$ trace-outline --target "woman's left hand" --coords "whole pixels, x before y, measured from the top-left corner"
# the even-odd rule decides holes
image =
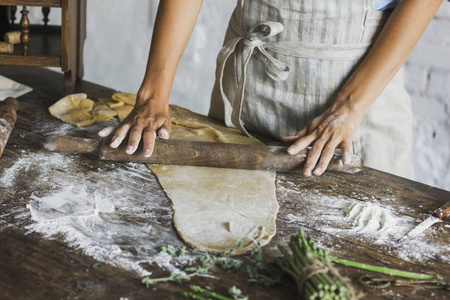
[[[336,147],[341,149],[343,163],[347,165],[351,163],[352,152],[351,147],[364,113],[357,109],[356,105],[349,99],[342,101],[338,100],[322,114],[314,119],[302,130],[294,136],[282,138],[285,143],[293,143],[288,149],[289,154],[294,155],[311,145],[303,171],[304,176],[308,177],[312,174],[319,176],[325,171],[334,154]]]

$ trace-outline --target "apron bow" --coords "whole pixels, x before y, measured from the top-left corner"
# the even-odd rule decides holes
[[[225,117],[225,122],[227,126],[235,126],[248,135],[248,133],[244,128],[241,118],[242,105],[243,101],[246,79],[246,68],[253,53],[263,65],[265,72],[275,81],[283,81],[287,79],[290,69],[286,64],[276,59],[266,51],[263,45],[267,43],[269,38],[279,34],[284,28],[282,24],[278,22],[267,21],[256,25],[251,28],[249,32],[245,32],[236,22],[231,22],[231,26],[239,36],[232,39],[225,43],[218,56],[217,63],[218,67],[216,73],[216,77],[218,80],[223,101],[224,101]],[[240,80],[238,84],[238,94],[234,95],[234,101],[230,102],[224,91],[223,82],[224,69],[227,62],[232,53],[236,51],[237,44],[243,40],[243,62],[240,66]]]

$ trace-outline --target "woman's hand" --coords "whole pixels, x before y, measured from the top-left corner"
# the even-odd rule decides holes
[[[133,154],[136,150],[142,137],[144,156],[149,157],[153,152],[156,136],[167,140],[170,134],[171,122],[168,111],[168,101],[178,63],[192,33],[202,4],[202,0],[160,1],[153,31],[152,42],[144,78],[138,93],[135,107],[123,122],[116,128],[112,127],[106,128],[98,133],[103,137],[115,132],[111,144],[111,148],[117,148],[129,133],[128,144],[126,154]]]
[[[294,136],[282,138],[285,143],[293,143],[288,149],[289,154],[294,155],[311,145],[303,171],[304,176],[309,177],[312,173],[319,177],[326,169],[333,156],[335,148],[340,148],[341,150],[344,164],[350,164],[352,155],[351,145],[355,137],[363,115],[348,98],[342,101],[338,100],[322,114],[314,119],[302,130]]]
[[[293,143],[287,151],[291,154],[295,154],[309,146],[311,146],[303,172],[305,176],[316,175],[321,175],[326,169],[336,148],[341,148],[344,164],[349,164],[351,160],[351,145],[365,112],[380,94],[401,67],[414,47],[441,4],[442,0],[423,1],[419,0],[406,0],[400,2],[389,18],[383,29],[369,52],[346,83],[332,106],[321,115],[313,120],[301,131],[294,136],[284,138],[284,142]]]
[[[145,157],[150,157],[153,153],[156,136],[158,136],[163,139],[168,139],[170,135],[171,125],[171,120],[168,111],[168,105],[166,101],[162,101],[150,98],[150,99],[141,98],[139,94],[134,108],[118,127],[108,127],[99,132],[99,136],[104,137],[115,131],[115,133],[110,145],[113,148],[118,148],[127,135],[129,135],[128,144],[126,150],[126,154],[132,154],[137,150],[139,143],[142,137],[143,143],[143,152]]]

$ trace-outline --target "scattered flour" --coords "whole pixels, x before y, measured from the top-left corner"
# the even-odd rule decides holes
[[[83,163],[90,164],[75,156],[44,152],[40,153],[25,153],[9,168],[0,175],[0,187],[7,187],[10,192],[10,199],[0,199],[1,216],[0,231],[12,224],[23,227],[30,232],[37,232],[49,238],[59,238],[63,236],[66,242],[99,261],[115,265],[139,273],[142,277],[152,274],[145,266],[155,264],[174,273],[182,273],[183,266],[201,255],[191,255],[187,258],[172,258],[164,253],[158,253],[161,246],[169,244],[176,246],[184,246],[177,236],[172,224],[172,213],[170,201],[160,189],[156,179],[144,165],[131,163],[126,165],[110,163],[108,167],[84,174],[85,169],[79,166]],[[21,191],[14,191],[15,186],[26,187]],[[23,203],[23,207],[18,207],[17,203]],[[15,203],[14,207],[7,203]],[[158,192],[148,193],[149,190]]]
[[[425,232],[413,239],[398,241],[413,228],[417,225],[416,219],[397,213],[390,208],[375,203],[374,199],[370,199],[371,203],[340,195],[325,195],[319,191],[310,190],[306,191],[289,185],[291,182],[286,182],[288,189],[278,184],[280,199],[296,199],[301,204],[295,212],[287,215],[286,220],[288,226],[297,227],[309,227],[342,238],[354,238],[372,242],[374,247],[382,249],[406,261],[416,261],[424,262],[438,257],[442,260],[450,263],[450,248],[435,243],[430,235]],[[334,245],[332,250],[337,251],[341,245]]]
[[[112,264],[138,273],[142,276],[150,275],[147,265],[154,264],[173,273],[183,274],[184,267],[202,256],[189,255],[185,257],[173,258],[166,253],[157,253],[160,247],[169,244],[180,247],[185,245],[178,239],[172,224],[172,213],[170,201],[160,189],[155,187],[160,186],[143,164],[110,164],[94,172],[83,173],[85,168],[81,169],[80,164],[84,162],[74,156],[51,153],[30,153],[24,152],[19,160],[0,175],[0,187],[6,188],[9,199],[0,199],[0,231],[12,224],[24,227],[30,232],[37,232],[49,238],[58,238],[62,235],[66,242],[102,262]],[[424,234],[412,240],[396,242],[417,224],[412,217],[400,215],[388,208],[374,203],[374,199],[364,199],[371,202],[360,201],[350,197],[325,195],[318,190],[306,191],[286,181],[286,188],[279,184],[278,192],[281,199],[301,199],[291,214],[283,217],[286,226],[295,228],[307,226],[335,236],[356,238],[372,241],[375,247],[379,247],[405,260],[425,261],[438,256],[445,261],[450,262],[450,250],[436,244]],[[19,191],[13,190],[18,184],[26,189]],[[21,207],[8,205],[10,203],[23,203]],[[337,251],[341,245],[335,245],[333,250]]]
[[[371,203],[355,203],[343,208],[345,214],[348,219],[352,221],[354,226],[354,230],[361,233],[371,233],[379,231],[379,232],[392,233],[398,223],[396,219],[391,212],[387,209]]]

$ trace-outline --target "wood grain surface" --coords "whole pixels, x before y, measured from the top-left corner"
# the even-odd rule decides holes
[[[187,284],[164,283],[148,289],[141,283],[141,277],[135,273],[109,264],[97,270],[90,268],[96,261],[65,242],[61,235],[48,239],[37,233],[31,233],[25,228],[33,222],[30,218],[19,217],[24,206],[29,203],[31,196],[45,191],[45,187],[38,191],[29,184],[40,174],[30,174],[25,178],[18,178],[12,187],[0,189],[0,299],[121,299],[183,299],[176,292],[187,290]],[[272,242],[262,250],[268,262],[279,255],[275,245],[280,244],[286,246],[291,235],[296,233],[297,223],[293,225],[290,215],[294,213],[302,228],[322,246],[331,249],[331,255],[366,263],[417,272],[438,273],[450,281],[450,268],[444,257],[435,256],[420,262],[409,261],[397,255],[384,245],[352,235],[335,235],[323,230],[320,217],[312,222],[311,215],[333,210],[333,203],[318,201],[316,197],[332,197],[358,200],[363,203],[368,201],[391,208],[397,214],[414,220],[417,224],[450,199],[450,192],[367,168],[354,175],[328,171],[321,177],[305,178],[296,174],[281,173],[277,175],[277,197],[280,207],[277,223],[277,234]],[[19,98],[20,105],[16,125],[0,161],[0,175],[13,166],[26,153],[41,153],[44,137],[55,133],[64,124],[48,114],[47,108],[63,96],[62,74],[39,68],[12,66],[0,66],[0,74],[32,87],[34,91]],[[171,221],[171,203],[157,184],[157,179],[142,165],[102,161],[90,155],[78,154],[73,158],[77,163],[76,175],[82,177],[90,176],[87,185],[100,180],[106,184],[112,184],[118,180],[104,170],[124,170],[135,175],[135,186],[123,186],[138,197],[143,193],[153,193],[162,207],[153,221],[130,218],[129,222],[146,222],[164,233],[164,240],[159,236],[149,236],[149,241],[161,246],[171,243],[181,244]],[[236,285],[251,299],[297,299],[295,285],[287,279],[285,284],[267,288],[248,282],[248,274],[242,269],[232,274],[218,270],[213,278],[205,277],[192,279],[189,284],[207,285],[213,283],[217,292],[226,294],[229,287]],[[383,289],[370,289],[360,284],[357,278],[369,272],[338,266],[339,270],[352,281],[355,288],[365,294],[364,299],[449,299],[449,291],[399,287],[391,287]],[[431,228],[424,233],[425,239],[442,246],[450,244],[449,223],[446,219],[443,224]],[[77,90],[88,93],[90,99],[111,96],[112,89],[82,81]],[[70,128],[65,134],[85,138],[96,138],[97,131],[107,125],[99,123],[87,128]],[[168,272],[151,264],[148,268],[156,277]],[[139,190],[136,186],[154,186],[153,190]],[[243,261],[248,260],[249,256],[242,256]]]

